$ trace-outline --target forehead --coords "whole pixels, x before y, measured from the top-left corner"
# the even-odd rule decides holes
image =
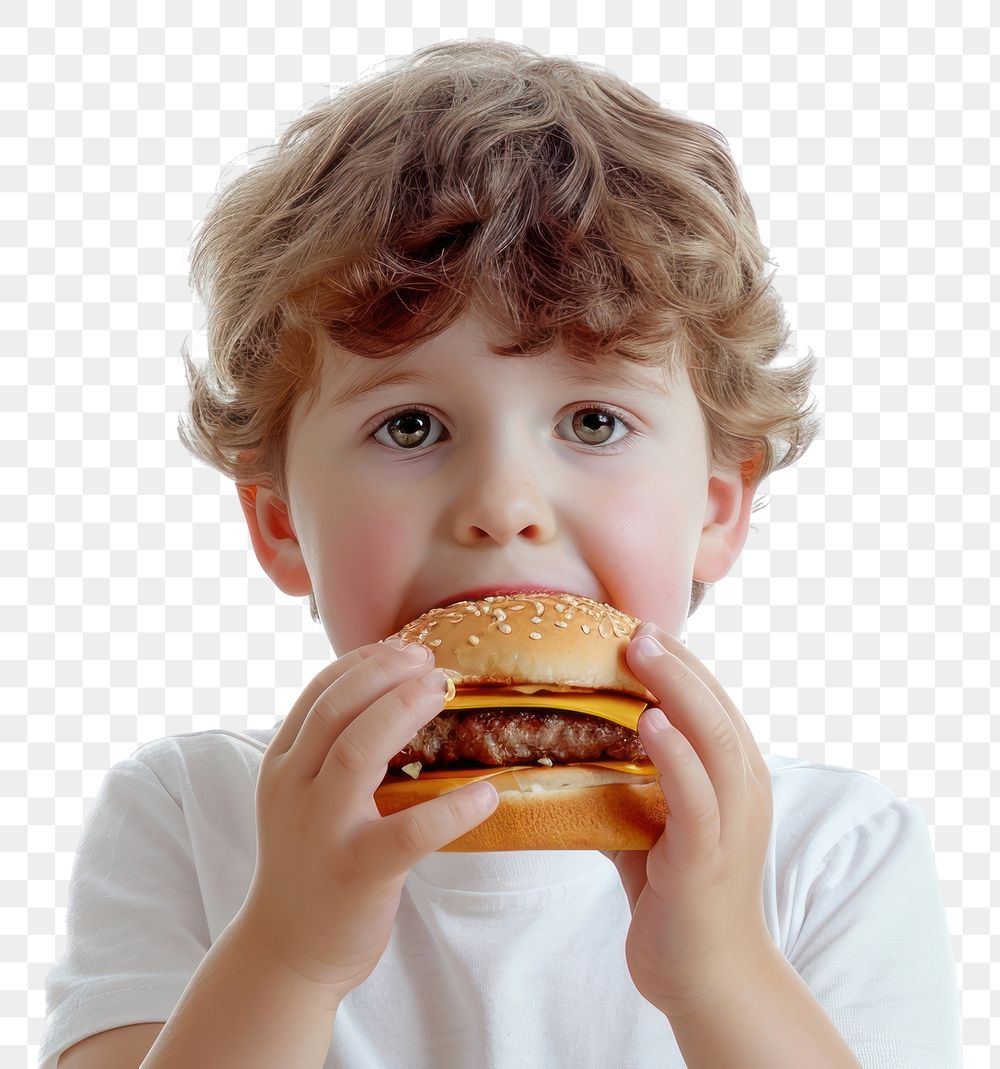
[[[662,363],[641,365],[614,354],[602,356],[591,363],[568,356],[559,344],[540,354],[529,356],[501,356],[492,352],[483,324],[471,316],[465,316],[437,335],[404,354],[391,357],[365,357],[339,349],[325,335],[320,342],[322,365],[322,410],[334,410],[343,408],[391,385],[406,384],[435,384],[467,367],[470,375],[487,375],[505,361],[528,369],[532,377],[561,386],[572,386],[586,383],[603,385],[666,398],[674,397],[686,384],[688,375],[681,364],[675,373],[668,365],[666,353]]]

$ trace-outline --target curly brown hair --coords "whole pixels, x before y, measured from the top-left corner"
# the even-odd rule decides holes
[[[360,80],[294,118],[267,156],[230,182],[211,207],[194,242],[190,277],[207,312],[208,362],[202,370],[182,346],[190,397],[188,419],[178,420],[179,438],[193,455],[236,482],[242,494],[265,484],[287,501],[286,446],[291,410],[305,393],[317,400],[322,336],[348,352],[371,359],[398,355],[440,332],[469,310],[487,315],[510,341],[490,348],[496,355],[535,355],[560,343],[569,357],[585,363],[619,359],[676,370],[683,361],[706,422],[710,465],[739,466],[753,491],[770,473],[798,461],[818,432],[820,420],[806,404],[816,361],[812,354],[790,367],[771,366],[789,336],[780,298],[764,268],[771,262],[724,136],[712,127],[673,113],[604,68],[501,41],[472,39],[431,44],[377,76]],[[701,601],[708,584],[693,581],[689,616]]]

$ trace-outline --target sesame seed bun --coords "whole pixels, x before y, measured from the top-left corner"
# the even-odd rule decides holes
[[[656,699],[628,669],[624,651],[640,620],[612,606],[571,594],[528,593],[520,595],[497,595],[429,610],[395,634],[405,646],[418,641],[432,652],[437,666],[447,670],[457,696],[495,689],[495,706],[509,709],[525,702],[525,694],[512,687],[540,685],[552,704],[559,703],[560,711],[602,716],[634,731],[643,709]],[[649,759],[633,762],[603,760],[574,763],[420,769],[420,765],[389,771],[373,797],[382,816],[397,812],[480,779],[489,779],[500,795],[497,809],[474,829],[442,848],[446,852],[570,849],[649,849],[662,832],[667,811],[656,768]],[[574,695],[581,697],[589,708],[574,709]]]

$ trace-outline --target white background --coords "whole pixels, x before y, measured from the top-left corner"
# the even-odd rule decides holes
[[[190,731],[270,727],[324,663],[337,656],[301,601],[278,592],[254,558],[233,485],[184,451],[175,431],[187,394],[179,348],[189,335],[201,360],[203,312],[187,285],[189,242],[212,197],[309,104],[431,41],[491,35],[610,68],[667,107],[719,128],[727,137],[770,249],[792,327],[791,354],[820,357],[813,389],[825,426],[799,465],[771,476],[741,559],[689,621],[687,643],[730,692],[763,750],[861,769],[921,806],[930,824],[962,993],[965,1066],[975,1069],[1000,1061],[995,938],[1000,922],[991,829],[997,815],[995,699],[997,560],[990,537],[997,514],[997,393],[990,296],[996,112],[989,64],[998,44],[986,3],[907,3],[418,3],[364,4],[366,23],[351,4],[141,4],[141,24],[126,4],[79,4],[33,2],[0,6],[0,257],[0,453],[5,476],[0,498],[0,684],[3,688],[3,1002],[0,1008],[0,1064],[34,1064],[45,1016],[44,976],[65,948],[65,903],[78,832],[107,768],[153,738]]]

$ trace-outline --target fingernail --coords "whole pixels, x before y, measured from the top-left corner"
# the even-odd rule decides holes
[[[636,630],[631,637],[633,641],[645,636],[655,634],[656,628],[652,622],[645,622],[638,628]]]
[[[644,711],[642,715],[642,719],[646,727],[652,732],[657,733],[664,731],[668,725],[667,718],[661,709],[653,707]]]
[[[663,646],[653,637],[646,635],[639,639],[635,644],[635,651],[639,656],[648,658],[662,656],[667,652]]]
[[[498,802],[498,793],[495,787],[486,782],[479,782],[466,788],[466,793],[476,807],[486,810],[492,809]]]
[[[429,691],[443,697],[447,691],[447,684],[451,682],[444,674],[443,670],[436,669],[420,679],[420,685],[424,687]]]
[[[419,642],[412,642],[403,649],[404,656],[410,661],[415,664],[425,663],[432,655],[431,650]]]

